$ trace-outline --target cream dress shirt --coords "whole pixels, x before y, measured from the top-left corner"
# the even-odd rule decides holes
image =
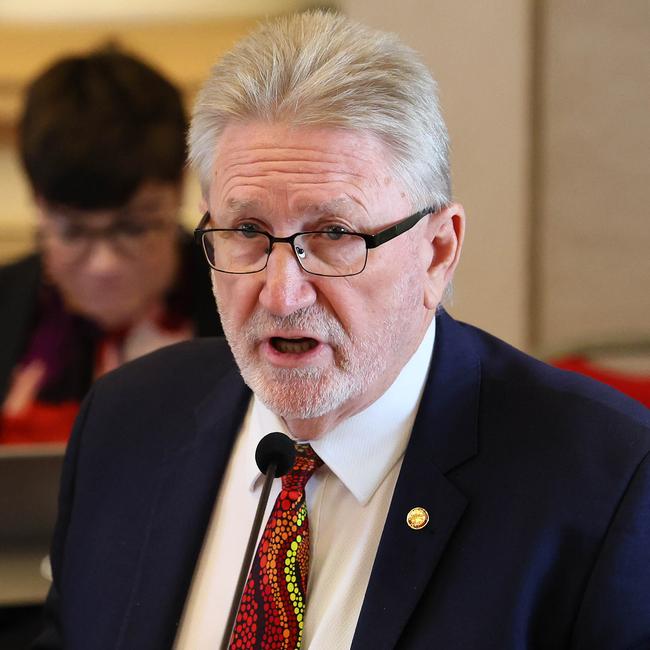
[[[390,503],[425,383],[435,337],[435,318],[418,349],[386,392],[372,404],[311,444],[324,463],[306,485],[306,496],[310,525],[311,557],[307,603],[302,648],[313,650],[341,650],[350,647]],[[216,502],[192,583],[175,646],[176,650],[216,650],[220,645],[262,484],[262,477],[254,461],[255,448],[262,437],[273,430],[288,433],[284,422],[253,397],[241,427]],[[275,478],[265,516],[266,521],[280,488],[281,480]]]

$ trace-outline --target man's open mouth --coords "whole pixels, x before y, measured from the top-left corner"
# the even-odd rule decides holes
[[[311,338],[300,338],[290,339],[278,337],[272,337],[270,340],[272,347],[279,352],[297,354],[308,352],[318,345],[318,341]]]

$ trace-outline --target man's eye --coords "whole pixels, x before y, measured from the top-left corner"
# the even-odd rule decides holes
[[[346,229],[340,226],[334,226],[324,231],[327,236],[330,240],[336,241],[341,239],[342,235],[349,233]]]
[[[257,226],[253,224],[248,223],[242,225],[237,228],[238,231],[241,232],[244,237],[249,238],[253,238],[259,235],[260,231]]]

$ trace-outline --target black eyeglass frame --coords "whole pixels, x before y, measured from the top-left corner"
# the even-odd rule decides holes
[[[226,271],[214,267],[210,261],[203,241],[204,235],[210,232],[252,232],[241,228],[228,229],[224,228],[204,228],[210,217],[210,211],[205,212],[194,232],[195,241],[202,249],[211,268],[219,272],[240,275],[258,273],[266,268],[275,243],[285,243],[289,244],[302,270],[309,274],[324,277],[350,277],[362,273],[367,264],[368,250],[376,248],[382,245],[413,228],[425,216],[438,212],[434,207],[428,207],[407,217],[375,234],[371,234],[349,231],[345,231],[340,234],[354,235],[363,239],[366,246],[366,254],[363,267],[357,272],[340,275],[333,275],[317,273],[305,269],[299,257],[294,244],[296,238],[302,235],[319,234],[325,234],[331,231],[306,231],[298,232],[286,237],[276,237],[263,230],[253,231],[258,234],[266,236],[269,241],[269,245],[266,262],[261,268],[254,271]]]

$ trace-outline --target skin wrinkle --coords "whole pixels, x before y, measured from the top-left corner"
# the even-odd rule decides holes
[[[298,158],[293,159],[289,158],[283,160],[283,164],[290,166],[295,165],[313,164],[317,169],[313,174],[318,174],[322,173],[322,167],[330,164],[335,169],[339,166],[340,162],[335,155],[331,155],[324,149],[314,149],[318,153],[312,157]],[[272,146],[264,147],[257,146],[241,153],[239,156],[234,155],[234,161],[229,165],[229,169],[235,170],[236,168],[253,164],[272,167],[274,163],[270,161],[267,163],[259,160],[259,154],[275,150]],[[348,169],[343,176],[353,177],[359,179],[365,179],[364,175]],[[305,152],[312,150],[308,148],[287,148],[278,150],[278,155],[282,155],[287,151],[293,151],[295,150]],[[364,157],[349,153],[348,158],[355,159],[362,163],[366,161]],[[303,173],[307,174],[311,172],[302,168],[292,173]],[[241,173],[239,175],[245,178],[252,176]],[[214,175],[218,174],[215,169]],[[277,172],[271,171],[272,174]],[[225,170],[221,172],[223,174]]]
[[[288,152],[294,151],[305,154],[313,154],[307,155],[303,158],[298,157],[294,159],[288,158],[285,161],[292,162],[311,162],[324,163],[331,162],[335,164],[338,162],[337,156],[329,152],[326,148],[312,147],[300,147],[296,146],[280,148],[277,148],[272,145],[264,146],[257,145],[234,156],[234,164],[238,164],[239,159],[248,162],[255,162],[255,153],[261,153],[276,152],[280,155],[284,155]],[[349,158],[356,159],[363,163],[366,159],[362,156],[357,156],[353,151],[348,154]],[[345,134],[345,130],[339,128],[338,132]]]
[[[344,182],[350,178],[355,178],[362,179],[359,175],[344,174],[334,174],[330,173],[326,179],[320,179],[321,173],[316,172],[310,173],[297,171],[286,171],[283,173],[290,173],[300,180],[294,180],[294,183],[315,183],[323,185],[334,182]],[[252,179],[258,178],[262,179],[277,176],[277,170],[273,172],[263,173],[253,173],[245,175],[241,173],[236,174],[231,172],[227,180],[231,185],[238,180],[248,181]],[[301,179],[302,175],[306,180]]]
[[[233,154],[233,161],[229,167],[233,167],[251,164],[255,164],[258,160],[252,155],[256,152],[260,152],[277,151],[272,145],[266,146],[257,145],[238,154]],[[316,147],[313,150],[318,152],[321,156],[316,156],[308,162],[325,163],[329,154],[326,149],[320,149]],[[363,173],[357,173],[348,169],[345,175],[361,180],[365,180]],[[353,153],[347,156],[363,163],[366,159]],[[376,142],[375,145],[384,148],[384,157],[392,159],[388,152],[381,143]],[[294,150],[306,152],[312,150],[310,147],[293,147]],[[331,155],[331,160],[335,167],[340,162],[336,155]],[[218,181],[217,172],[213,164],[213,171],[212,175],[213,179]],[[216,145],[215,159],[219,152],[220,143]],[[345,133],[344,129],[337,129],[338,132]],[[402,192],[401,196],[406,199],[406,193]],[[292,161],[295,163],[301,163],[300,159]],[[315,181],[321,183],[325,183],[328,181]],[[286,150],[291,150],[291,148],[286,148]]]
[[[230,163],[221,171],[220,176],[225,178],[223,192],[227,195],[232,188],[246,179],[245,186],[264,189],[263,183],[251,183],[250,179],[256,178],[260,179],[275,176],[279,173],[291,174],[292,178],[286,185],[287,193],[294,187],[310,184],[325,186],[329,183],[344,183],[352,179],[361,182],[368,180],[364,175],[346,167],[344,172],[340,172],[341,161],[335,156],[331,157],[336,162],[332,165],[326,164],[316,160],[312,161],[316,169],[312,171],[306,171],[301,168],[294,170],[295,161],[282,159],[279,171],[277,161],[261,161],[256,156],[239,156],[250,159],[244,164],[254,167],[248,175],[237,171],[244,163]],[[353,196],[348,197],[363,209],[367,200],[364,196],[360,199]],[[365,165],[367,158],[355,155],[346,155],[346,159],[356,160]],[[281,156],[283,151],[291,149],[278,149],[277,157]],[[380,183],[377,179],[374,184],[379,187]],[[237,161],[239,157],[235,153],[233,157]],[[270,172],[266,172],[266,168],[271,168]],[[328,168],[334,166],[334,171]],[[305,178],[298,178],[303,174]],[[322,179],[324,173],[327,177]],[[275,151],[271,147],[269,151]]]
[[[362,177],[358,175],[342,174],[337,174],[330,172],[327,179],[320,180],[319,178],[322,174],[322,171],[307,172],[303,170],[289,172],[296,176],[292,184],[296,185],[310,183],[324,185],[331,182],[345,182],[348,178],[353,177],[361,179]],[[256,174],[245,174],[241,173],[233,174],[229,177],[231,183],[240,180],[248,181],[250,179],[272,177],[278,174],[276,169],[272,171],[255,173]]]
[[[288,194],[291,190],[305,186],[313,186],[326,187],[330,185],[343,184],[343,179],[333,181],[329,179],[320,181],[312,178],[301,183],[293,181],[285,183],[285,193]],[[258,184],[249,182],[241,183],[241,177],[233,177],[226,180],[223,191],[226,195],[234,187],[251,189],[253,188],[264,191],[265,187],[263,183]],[[364,212],[366,217],[370,217],[364,205],[369,201],[360,191],[361,197],[359,198],[350,193],[345,193],[344,196],[339,196],[336,200],[350,204],[353,203]],[[262,202],[254,199],[248,199],[243,202],[249,201],[251,205],[255,203],[262,204]],[[272,211],[265,207],[265,213],[268,214]],[[353,230],[358,230],[354,227]]]

